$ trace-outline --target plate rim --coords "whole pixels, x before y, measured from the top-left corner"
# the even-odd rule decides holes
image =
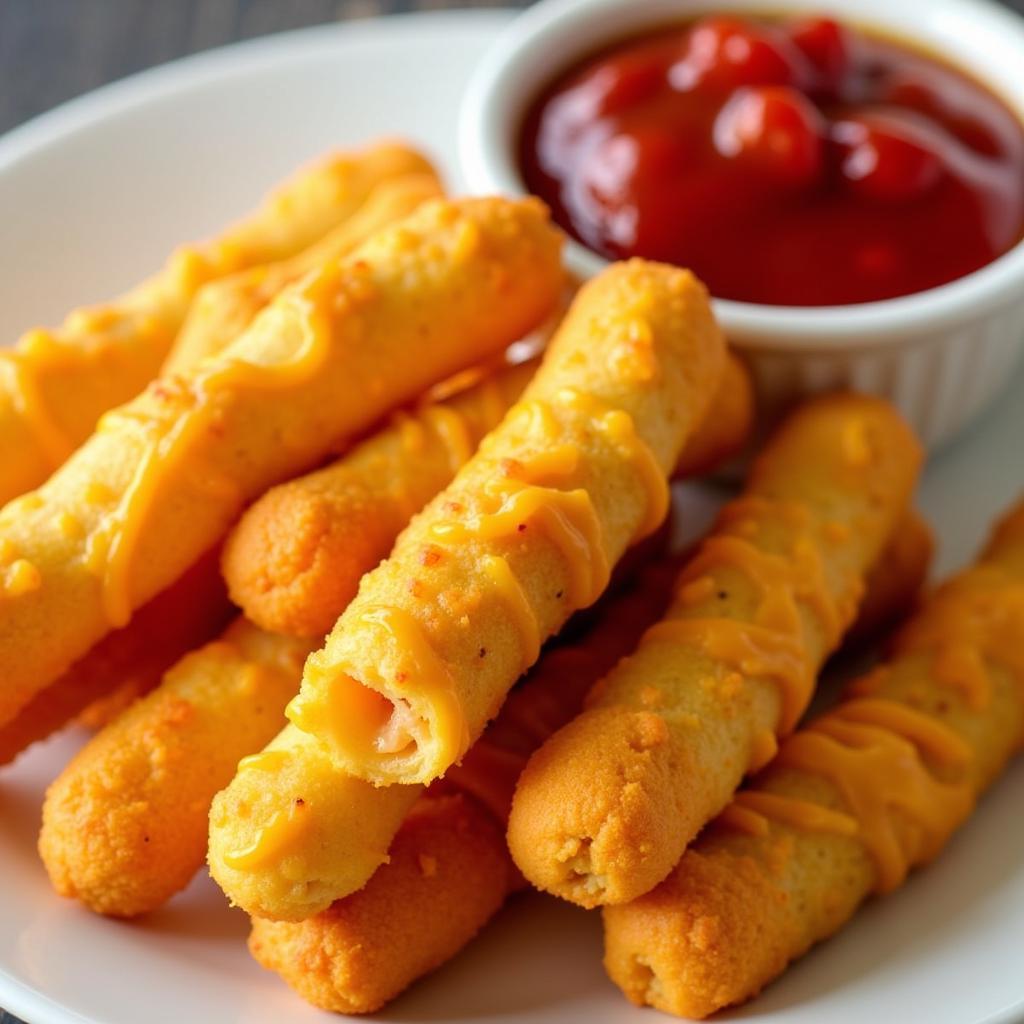
[[[37,157],[48,148],[78,133],[179,91],[183,87],[205,84],[225,72],[236,73],[294,59],[295,50],[328,50],[362,37],[378,39],[392,35],[400,35],[423,25],[500,30],[520,11],[514,7],[494,7],[415,11],[307,26],[224,44],[134,72],[67,100],[0,134],[0,178],[13,169],[21,160]],[[0,965],[0,1008],[31,1024],[104,1024],[97,1017],[83,1014],[62,1004]],[[1018,1001],[981,1019],[976,1024],[1022,1024],[1024,1020],[1024,992]]]
[[[446,21],[455,24],[472,22],[483,30],[491,21],[495,31],[509,22],[521,9],[502,6],[411,11],[306,26],[234,41],[192,53],[122,76],[59,103],[0,134],[0,175],[5,174],[22,159],[37,155],[44,148],[99,122],[153,102],[184,84],[200,83],[217,77],[227,63],[235,73],[245,68],[287,60],[291,50],[321,46],[328,50],[341,37],[348,40],[361,35],[375,37],[406,32],[418,22],[439,26]]]

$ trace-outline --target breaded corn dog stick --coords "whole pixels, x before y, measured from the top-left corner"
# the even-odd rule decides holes
[[[544,319],[561,289],[560,242],[542,205],[533,200],[474,199],[424,204],[413,216],[373,237],[344,262],[328,264],[284,291],[227,350],[188,375],[159,380],[131,403],[104,418],[99,430],[44,486],[0,511],[0,723],[109,631],[126,623],[132,610],[175,580],[197,556],[220,538],[245,504],[272,484],[309,469],[348,438],[439,379],[504,348]]]
[[[386,857],[397,829],[425,788],[418,785],[379,787],[337,771],[329,756],[314,738],[289,724],[260,756],[249,758],[229,786],[214,799],[211,815],[209,862],[212,874],[232,902],[258,917],[302,921],[326,909],[333,902],[361,888]],[[530,751],[577,712],[590,685],[634,645],[643,631],[665,609],[671,585],[672,568],[648,566],[627,592],[609,597],[597,611],[594,624],[580,642],[549,649],[521,686],[514,690],[499,715],[460,765],[430,791],[436,794],[442,787],[463,789],[485,804],[504,822],[517,775]]]
[[[167,674],[162,684],[95,736],[68,765],[46,792],[39,849],[56,892],[77,899],[98,913],[130,917],[156,908],[187,884],[204,860],[208,809],[215,792],[231,778],[240,757],[262,747],[280,727],[285,704],[295,691],[309,646],[305,641],[269,635],[239,618],[219,639],[186,656]]]
[[[163,375],[186,371],[204,359],[221,351],[246,329],[261,309],[270,303],[278,292],[321,264],[346,256],[380,229],[411,214],[422,202],[442,196],[443,191],[437,175],[424,169],[417,172],[382,178],[350,216],[321,239],[288,260],[254,267],[204,285],[194,299],[168,358],[161,371]]]
[[[335,155],[304,170],[273,192],[259,209],[212,241],[176,250],[163,270],[107,305],[73,311],[57,331],[33,330],[24,335],[13,350],[0,352],[0,505],[39,485],[91,432],[103,412],[135,396],[158,372],[196,292],[206,282],[254,265],[287,258],[307,247],[354,212],[378,180],[392,175],[430,171],[429,163],[416,152],[400,144],[383,143],[360,152]]]
[[[218,567],[218,552],[210,552],[177,581],[142,608],[127,626],[108,635],[55,682],[35,696],[12,721],[0,727],[0,766],[11,762],[25,749],[63,727],[94,702],[120,688],[130,688],[136,696],[153,688],[167,669],[189,651],[211,639],[226,626],[232,611]]]
[[[907,507],[922,454],[912,434],[890,405],[865,397],[839,395],[813,401],[796,410],[777,432],[754,465],[743,496],[723,509],[714,532],[680,576],[676,600],[663,622],[650,629],[636,651],[595,687],[585,712],[548,741],[531,759],[520,781],[509,826],[509,846],[519,868],[536,886],[585,906],[625,902],[649,890],[666,876],[703,824],[723,808],[746,773],[766,763],[776,750],[776,738],[790,732],[809,703],[816,673],[854,617],[867,573]]]
[[[574,610],[591,604],[605,588],[609,570],[629,544],[657,528],[668,509],[667,474],[700,419],[721,375],[726,350],[702,285],[685,271],[637,260],[612,267],[582,288],[524,396],[455,477],[399,537],[390,558],[368,574],[325,645],[307,664],[302,691],[289,710],[291,720],[327,744],[340,768],[379,784],[429,782],[458,761],[496,712],[517,676],[537,658],[542,641],[559,629]]]
[[[631,1000],[695,1019],[751,997],[814,944],[839,930],[871,892],[886,893],[901,884],[910,869],[934,859],[1024,738],[1024,661],[1019,640],[1024,633],[1024,507],[1022,503],[1000,528],[977,563],[939,589],[896,640],[891,660],[855,685],[838,707],[784,741],[776,761],[753,781],[687,853],[665,883],[632,904],[605,909],[606,965],[610,975]]]
[[[314,917],[300,922],[272,921],[253,918],[249,949],[261,966],[274,971],[307,1002],[326,1010],[349,1014],[375,1012],[418,978],[445,963],[469,942],[500,908],[514,885],[516,873],[506,848],[501,826],[488,811],[471,799],[457,793],[424,797],[401,824],[390,850],[389,858],[364,888]]]
[[[327,633],[355,594],[360,578],[385,558],[410,517],[447,485],[487,432],[496,427],[536,371],[538,359],[489,374],[474,385],[444,401],[397,414],[393,422],[328,467],[272,488],[247,510],[226,540],[223,565],[232,597],[252,621],[274,632],[311,636]],[[690,475],[708,471],[740,449],[753,417],[749,374],[735,356],[730,356],[715,400],[684,449],[679,469]]]

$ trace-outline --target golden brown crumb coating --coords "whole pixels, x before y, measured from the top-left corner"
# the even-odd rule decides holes
[[[426,796],[413,808],[393,839],[388,863],[379,868],[365,887],[311,919],[296,923],[254,919],[249,949],[260,964],[276,972],[303,998],[317,1007],[342,1013],[368,1013],[380,1008],[418,978],[447,961],[469,941],[502,905],[515,877],[499,823],[487,811],[465,796]]]
[[[280,729],[285,704],[295,691],[309,644],[299,640],[272,636],[239,619],[219,639],[184,657],[165,677],[163,683],[91,739],[50,786],[45,799],[39,849],[52,883],[61,895],[76,898],[95,911],[116,916],[132,916],[154,909],[187,884],[205,858],[208,807],[215,793],[231,778],[241,757],[258,750]]]
[[[480,383],[446,401],[404,413],[328,467],[272,488],[250,507],[228,537],[222,560],[232,597],[253,621],[276,632],[323,637],[355,594],[360,578],[387,556],[397,536],[416,512],[448,483],[485,434],[495,426],[522,391],[537,366],[533,361],[485,377]]]
[[[202,360],[220,352],[246,329],[258,312],[273,300],[279,291],[319,265],[345,256],[378,230],[410,214],[423,202],[443,195],[439,179],[424,159],[418,164],[414,158],[406,165],[397,162],[394,167],[384,167],[377,181],[359,183],[361,187],[369,187],[364,200],[340,223],[312,245],[286,260],[250,268],[205,285],[194,298],[171,352],[161,371],[162,375],[189,370]]]

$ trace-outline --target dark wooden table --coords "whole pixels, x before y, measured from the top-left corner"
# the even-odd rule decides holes
[[[129,74],[201,50],[288,29],[345,20],[427,9],[474,7],[526,7],[531,0],[0,0],[0,133],[72,97]],[[21,1024],[17,1019],[0,1009],[0,1024]],[[1024,0],[1000,0],[1023,13]]]

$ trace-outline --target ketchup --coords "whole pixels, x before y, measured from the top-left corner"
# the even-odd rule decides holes
[[[612,260],[634,255],[689,266],[719,298],[767,304],[809,306],[859,303],[921,292],[972,273],[1012,248],[1024,235],[1024,128],[1003,102],[964,73],[908,47],[822,18],[786,22],[716,16],[627,40],[584,62],[557,80],[529,110],[522,133],[520,156],[527,186],[551,205],[556,219],[575,239]]]

